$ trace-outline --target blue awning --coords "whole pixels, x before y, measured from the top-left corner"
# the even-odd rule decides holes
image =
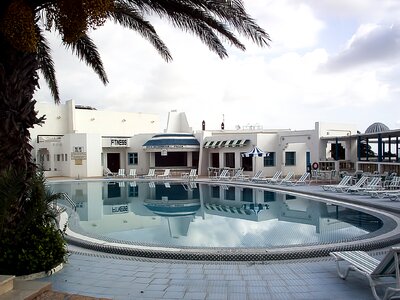
[[[143,149],[150,149],[157,148],[161,149],[168,148],[199,148],[200,144],[193,134],[185,134],[179,133],[173,134],[169,133],[167,134],[159,134],[154,136],[143,145]]]

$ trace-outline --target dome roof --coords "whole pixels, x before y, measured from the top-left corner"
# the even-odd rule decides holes
[[[372,124],[366,129],[365,133],[376,133],[385,132],[391,130],[385,124],[378,122]]]

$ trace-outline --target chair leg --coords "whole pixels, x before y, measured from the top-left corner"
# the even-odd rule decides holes
[[[392,296],[399,292],[400,292],[398,288],[387,287],[385,292],[383,300],[391,299]]]
[[[376,285],[373,279],[369,276],[366,277],[368,278],[371,289],[373,295],[376,300],[381,300],[381,299],[378,295],[376,289]],[[385,296],[386,298],[386,293],[389,291],[386,291]],[[384,299],[386,299],[385,297]]]
[[[354,270],[351,265],[347,267],[343,272],[341,269],[339,263],[340,260],[336,260],[336,267],[339,277],[344,280],[346,279],[350,271]]]

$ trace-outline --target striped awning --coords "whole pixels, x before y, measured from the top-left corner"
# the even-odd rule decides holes
[[[203,148],[212,148],[237,147],[241,147],[245,146],[248,141],[249,143],[249,140],[247,139],[234,139],[236,140],[231,139],[229,140],[215,140],[207,141],[203,144]]]
[[[193,134],[189,134],[177,133],[173,134],[169,133],[167,134],[159,134],[154,136],[143,145],[143,149],[156,149],[177,148],[199,148],[200,144]]]

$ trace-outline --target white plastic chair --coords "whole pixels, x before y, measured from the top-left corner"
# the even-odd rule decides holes
[[[145,178],[154,178],[156,177],[155,173],[155,169],[149,169],[148,174],[143,176]]]
[[[137,173],[136,169],[130,169],[129,171],[129,175],[128,176],[132,178],[136,178],[137,177]]]
[[[159,175],[157,175],[157,178],[165,178],[163,179],[168,178],[170,177],[170,169],[165,169],[163,174]]]
[[[126,176],[125,173],[125,169],[119,169],[118,172],[117,177],[125,177]]]

